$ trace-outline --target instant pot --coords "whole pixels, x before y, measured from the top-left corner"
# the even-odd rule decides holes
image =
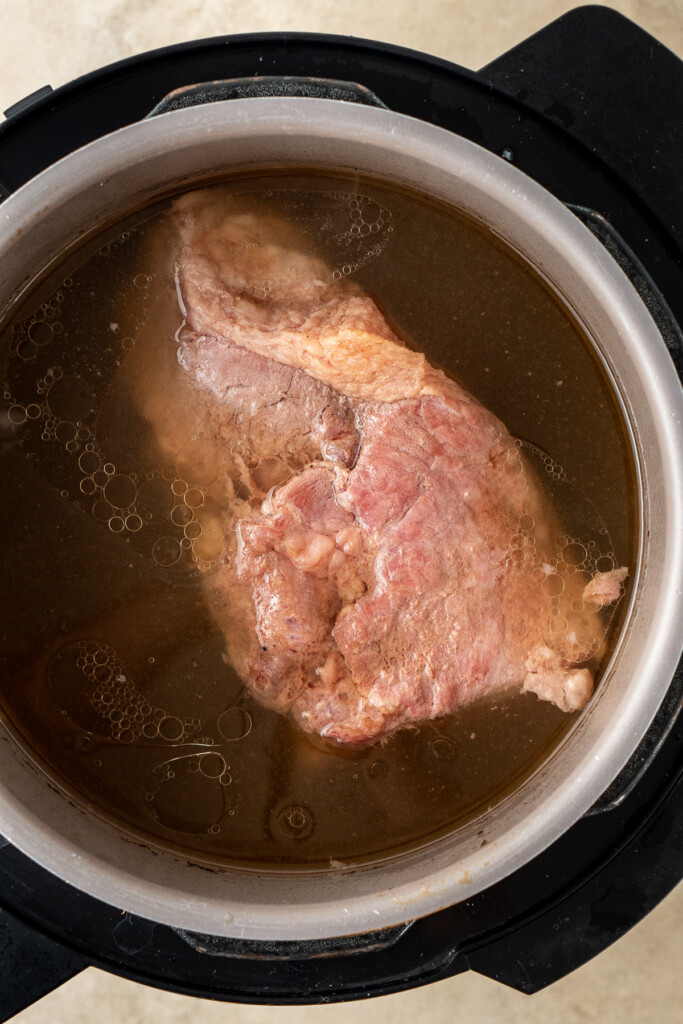
[[[176,861],[110,830],[56,792],[3,733],[0,824],[8,839],[0,851],[0,899],[4,968],[0,1006],[4,1019],[90,964],[180,992],[238,1002],[314,1003],[392,993],[472,969],[526,992],[537,991],[590,959],[643,917],[683,876],[683,671],[681,667],[681,405],[683,196],[683,64],[661,45],[613,11],[597,7],[573,11],[476,74],[435,59],[378,43],[300,34],[225,37],[161,50],[111,66],[53,92],[48,86],[10,108],[0,132],[0,193],[3,197],[1,299],[17,291],[60,247],[118,208],[222,166],[264,165],[276,150],[282,163],[356,167],[411,184],[462,207],[498,232],[538,267],[584,321],[624,408],[639,471],[641,544],[628,628],[593,706],[549,765],[467,834],[378,869],[349,869],[283,883],[254,874],[234,877]]]

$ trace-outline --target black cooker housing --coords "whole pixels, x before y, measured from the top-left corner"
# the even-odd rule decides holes
[[[681,375],[683,357],[683,61],[614,10],[583,6],[564,16],[476,73],[402,48],[341,37],[282,33],[221,37],[158,50],[103,68],[53,92],[48,86],[10,107],[0,131],[0,201],[60,157],[96,138],[143,118],[171,91],[187,85],[239,78],[290,77],[340,80],[362,84],[390,108],[453,131],[513,162],[581,216],[625,269],[655,317]],[[683,667],[680,663],[668,694],[641,746],[616,780],[588,813],[541,855],[504,880],[465,902],[403,926],[343,939],[280,943],[250,942],[199,935],[151,922],[97,901],[49,874],[0,837],[0,1022],[90,965],[177,992],[231,1001],[290,1004],[347,1000],[401,991],[471,969],[531,994],[592,959],[643,917],[683,878]]]

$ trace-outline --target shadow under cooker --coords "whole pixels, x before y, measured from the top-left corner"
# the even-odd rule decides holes
[[[148,929],[134,920],[123,929],[112,932],[112,910],[97,904],[97,929],[79,928],[70,940],[90,951],[100,951],[95,959],[121,965],[135,976],[165,983],[180,990],[221,994],[207,979],[206,956],[222,956],[222,992],[225,998],[246,998],[265,1001],[313,1001],[326,985],[339,999],[392,990],[450,974],[469,965],[507,979],[528,990],[552,979],[560,961],[551,955],[543,932],[544,915],[537,917],[533,928],[536,943],[546,943],[544,964],[534,958],[535,970],[523,977],[514,957],[504,955],[506,938],[499,928],[500,920],[509,920],[510,893],[514,890],[513,906],[517,908],[518,922],[515,941],[518,953],[524,944],[525,922],[538,913],[538,907],[571,902],[570,892],[586,870],[615,847],[628,859],[629,841],[637,838],[639,824],[648,827],[643,820],[649,812],[654,829],[658,806],[669,822],[674,836],[677,820],[680,828],[680,799],[676,805],[674,784],[678,751],[674,742],[675,728],[651,765],[627,798],[635,800],[627,813],[625,800],[618,804],[608,801],[604,813],[581,821],[533,865],[526,866],[518,875],[477,896],[456,914],[457,907],[422,920],[396,934],[365,938],[363,954],[343,954],[321,966],[312,947],[242,948],[230,940],[215,940],[207,945],[157,924]],[[648,222],[642,208],[621,181],[605,180],[604,168],[568,137],[561,134],[528,110],[499,95],[497,104],[488,113],[487,133],[493,138],[517,139],[511,132],[521,133],[516,156],[523,169],[545,181],[561,198],[608,210],[637,253],[638,236],[643,222]],[[296,72],[322,46],[317,40],[300,40],[298,53],[275,37],[269,40],[243,41],[237,64],[255,59],[256,50],[270,52],[279,72]],[[394,51],[372,48],[375,65],[369,84],[392,106],[390,94],[397,68],[429,67],[430,62]],[[449,91],[455,130],[463,131],[463,117],[457,102],[485,90],[475,77],[436,64],[429,70]],[[627,895],[622,911],[627,917],[637,910],[634,904],[651,905],[666,886],[667,868],[673,856],[659,848],[659,866],[648,879],[641,870],[635,887],[641,896]],[[668,285],[672,271],[670,238],[662,237],[656,224],[652,232],[663,255],[659,263],[652,256],[654,243],[639,247],[649,260],[649,269],[672,307],[674,293]],[[566,951],[573,947],[575,965],[584,953],[583,941],[586,910],[575,905],[575,928],[554,941],[563,943],[563,964],[567,964]],[[278,974],[276,965],[288,962],[282,958],[292,957],[304,965],[305,982],[293,984],[285,967],[269,989],[264,986],[268,968]],[[3,852],[3,865],[8,865],[8,891],[12,892],[11,874],[25,878],[38,868],[26,864],[17,852],[7,847]],[[44,910],[37,909],[36,900],[29,898],[19,905],[22,914],[54,934],[55,925],[44,921]],[[357,54],[353,44],[336,43],[336,58],[329,43],[326,58],[333,71],[341,54],[352,67]],[[265,958],[263,963],[250,960],[250,977],[243,971],[227,978],[233,957],[245,953]],[[183,981],[161,967],[161,948],[170,949],[183,965]],[[542,860],[547,864],[574,864],[573,879],[567,879],[566,866],[550,871],[551,887],[544,890]],[[565,185],[546,181],[552,176],[553,153],[557,163],[566,162]],[[54,892],[56,906],[62,890],[68,900],[68,888],[42,873]],[[199,58],[204,53],[200,48],[175,55],[175,63]],[[197,81],[197,67],[188,68],[186,63],[182,71],[176,65],[177,85],[185,74]],[[512,110],[523,114],[522,129],[510,125]],[[416,949],[428,949],[434,954],[423,958],[415,954]],[[591,951],[600,948],[601,939],[593,934]],[[669,725],[678,708],[675,702],[668,712]],[[122,950],[139,946],[132,965],[132,955]],[[554,29],[569,33],[571,21]],[[434,109],[435,116],[445,120],[444,110]],[[463,950],[457,957],[452,955],[454,945]],[[482,943],[481,935],[488,930],[490,939]],[[413,967],[405,969],[411,951]],[[653,804],[653,792],[659,796],[660,804]],[[626,22],[623,32],[635,32]],[[381,88],[382,73],[386,79],[384,93]],[[602,932],[605,942],[609,937],[609,929]],[[606,203],[606,192],[610,192],[611,203]],[[84,896],[79,895],[78,902],[83,905]],[[552,33],[544,44],[549,47]],[[188,984],[190,974],[196,980]],[[220,77],[227,77],[224,67]]]

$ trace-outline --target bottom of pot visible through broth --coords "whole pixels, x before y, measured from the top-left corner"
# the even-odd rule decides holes
[[[4,391],[12,432],[2,456],[7,489],[2,511],[6,572],[4,623],[10,623],[0,662],[0,699],[5,715],[35,759],[67,791],[128,831],[203,861],[272,868],[317,867],[388,857],[438,838],[478,816],[531,776],[577,720],[531,694],[505,691],[441,719],[398,732],[382,743],[354,749],[305,735],[292,721],[256,703],[223,658],[224,641],[205,604],[200,577],[217,557],[197,531],[204,497],[190,458],[162,461],[132,410],[111,400],[123,366],[143,353],[145,332],[180,325],[167,272],[154,258],[168,203],[160,202],[74,251],[35,286],[1,329],[7,356]],[[635,486],[629,437],[606,374],[574,318],[533,270],[492,235],[438,202],[367,177],[293,171],[230,179],[234,191],[259,193],[259,203],[294,220],[341,275],[350,274],[374,298],[398,334],[453,376],[503,420],[543,482],[566,531],[556,539],[557,556],[590,571],[635,563]],[[618,635],[621,606],[603,613],[612,620],[597,677]]]

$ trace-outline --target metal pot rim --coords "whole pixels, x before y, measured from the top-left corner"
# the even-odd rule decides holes
[[[643,522],[639,576],[623,636],[598,694],[571,737],[534,778],[484,820],[486,847],[472,835],[451,838],[386,864],[331,870],[329,874],[274,876],[229,871],[197,872],[179,858],[141,848],[98,818],[52,794],[8,733],[0,732],[0,820],[3,833],[26,854],[76,887],[139,915],[192,931],[258,939],[301,939],[353,934],[399,923],[465,899],[511,873],[553,842],[594,803],[633,752],[660,704],[678,662],[683,631],[683,533],[683,457],[678,433],[683,416],[683,397],[675,370],[656,326],[627,278],[583,224],[548,192],[517,169],[473,143],[424,122],[385,110],[330,100],[287,97],[231,100],[169,113],[127,127],[91,143],[48,168],[2,204],[0,222],[0,296],[12,296],[65,245],[65,210],[69,219],[69,242],[104,221],[123,197],[131,208],[165,181],[189,181],[198,167],[208,173],[221,166],[313,165],[355,168],[422,189],[466,210],[497,233],[534,265],[582,319],[617,387],[632,429],[641,471]]]

